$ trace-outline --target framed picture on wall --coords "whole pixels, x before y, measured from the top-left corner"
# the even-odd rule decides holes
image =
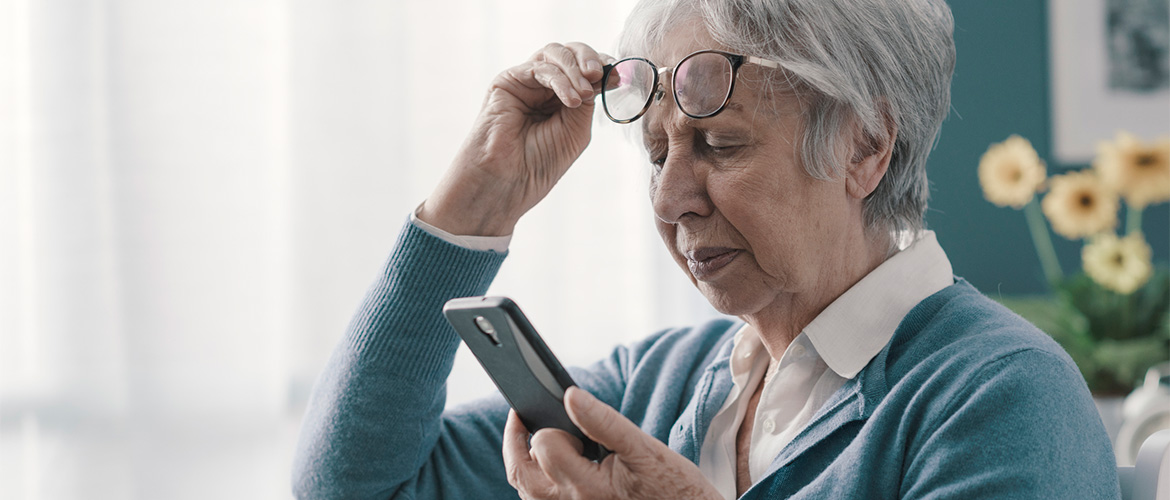
[[[1048,4],[1052,135],[1052,150],[1057,162],[1068,164],[1087,164],[1096,153],[1097,142],[1112,139],[1118,130],[1126,130],[1148,141],[1170,133],[1170,0],[1050,0]]]

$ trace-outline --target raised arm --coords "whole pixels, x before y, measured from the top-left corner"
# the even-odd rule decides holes
[[[446,379],[460,340],[439,313],[442,304],[450,297],[483,294],[503,259],[502,253],[472,251],[449,244],[407,223],[381,276],[368,292],[359,311],[317,383],[304,421],[294,464],[294,490],[298,498],[510,498],[516,495],[506,478],[501,449],[508,406],[498,394],[444,413]],[[611,355],[586,369],[569,369],[576,383],[611,406],[620,407],[630,373],[638,358],[658,336],[653,336],[631,349],[619,347]]]
[[[418,475],[439,434],[439,419],[445,404],[445,384],[460,340],[441,316],[441,306],[452,297],[484,294],[502,261],[503,253],[473,251],[451,245],[407,223],[381,276],[376,280],[318,380],[304,418],[294,465],[294,491],[299,498],[389,498],[405,483]]]
[[[444,420],[445,384],[460,340],[441,316],[442,305],[450,298],[485,294],[505,255],[499,253],[475,251],[453,245],[408,223],[402,232],[380,277],[375,281],[317,383],[303,423],[294,466],[294,491],[299,498],[369,498],[455,496],[455,491],[493,498],[515,494],[505,481],[500,458],[500,443],[507,409],[498,401]],[[522,64],[502,72],[493,82],[475,125],[446,175],[417,214],[419,219],[452,234],[471,236],[509,235],[519,218],[544,198],[589,143],[595,85],[601,78],[601,56],[583,44],[550,44]]]

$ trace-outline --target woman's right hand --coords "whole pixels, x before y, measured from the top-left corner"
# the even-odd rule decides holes
[[[536,52],[528,61],[503,72],[494,79],[473,129],[442,179],[417,215],[423,221],[455,235],[498,236],[511,234],[518,219],[545,197],[589,143],[594,101],[602,76],[602,56],[584,43],[571,43],[564,45],[553,43]]]

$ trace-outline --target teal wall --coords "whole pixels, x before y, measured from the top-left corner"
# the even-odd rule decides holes
[[[999,294],[1039,293],[1047,289],[1022,211],[996,207],[983,199],[976,172],[979,158],[989,145],[1016,133],[1030,139],[1051,173],[1088,166],[1058,164],[1051,156],[1047,16],[1044,0],[950,0],[955,20],[955,38],[958,58],[952,88],[952,113],[943,127],[941,137],[927,169],[933,187],[926,225],[936,232],[953,265],[955,273],[993,297]],[[1144,211],[1143,229],[1154,250],[1155,261],[1165,263],[1170,252],[1170,205],[1160,204]],[[1054,235],[1054,242],[1066,273],[1079,268],[1081,244]]]

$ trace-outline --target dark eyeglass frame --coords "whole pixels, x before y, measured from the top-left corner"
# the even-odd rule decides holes
[[[665,93],[661,85],[660,75],[669,71],[671,75],[671,84],[672,96],[680,111],[689,117],[697,119],[712,117],[723,111],[726,107],[734,90],[739,68],[746,63],[754,64],[769,68],[776,69],[781,67],[779,62],[752,56],[748,56],[711,49],[706,49],[694,52],[684,57],[672,68],[660,68],[648,59],[637,57],[626,58],[603,66],[603,76],[601,80],[601,96],[604,112],[611,121],[621,124],[628,124],[640,118],[646,113],[653,102],[661,99]],[[726,94],[721,105],[711,113],[699,115],[688,113],[682,106],[678,98],[677,71],[680,66],[688,60],[697,55],[711,53],[724,56],[731,65],[732,71],[731,80]],[[615,119],[609,110],[606,97],[609,77],[615,66],[630,60],[644,61],[653,69],[654,77],[650,92],[641,110],[630,119]]]

